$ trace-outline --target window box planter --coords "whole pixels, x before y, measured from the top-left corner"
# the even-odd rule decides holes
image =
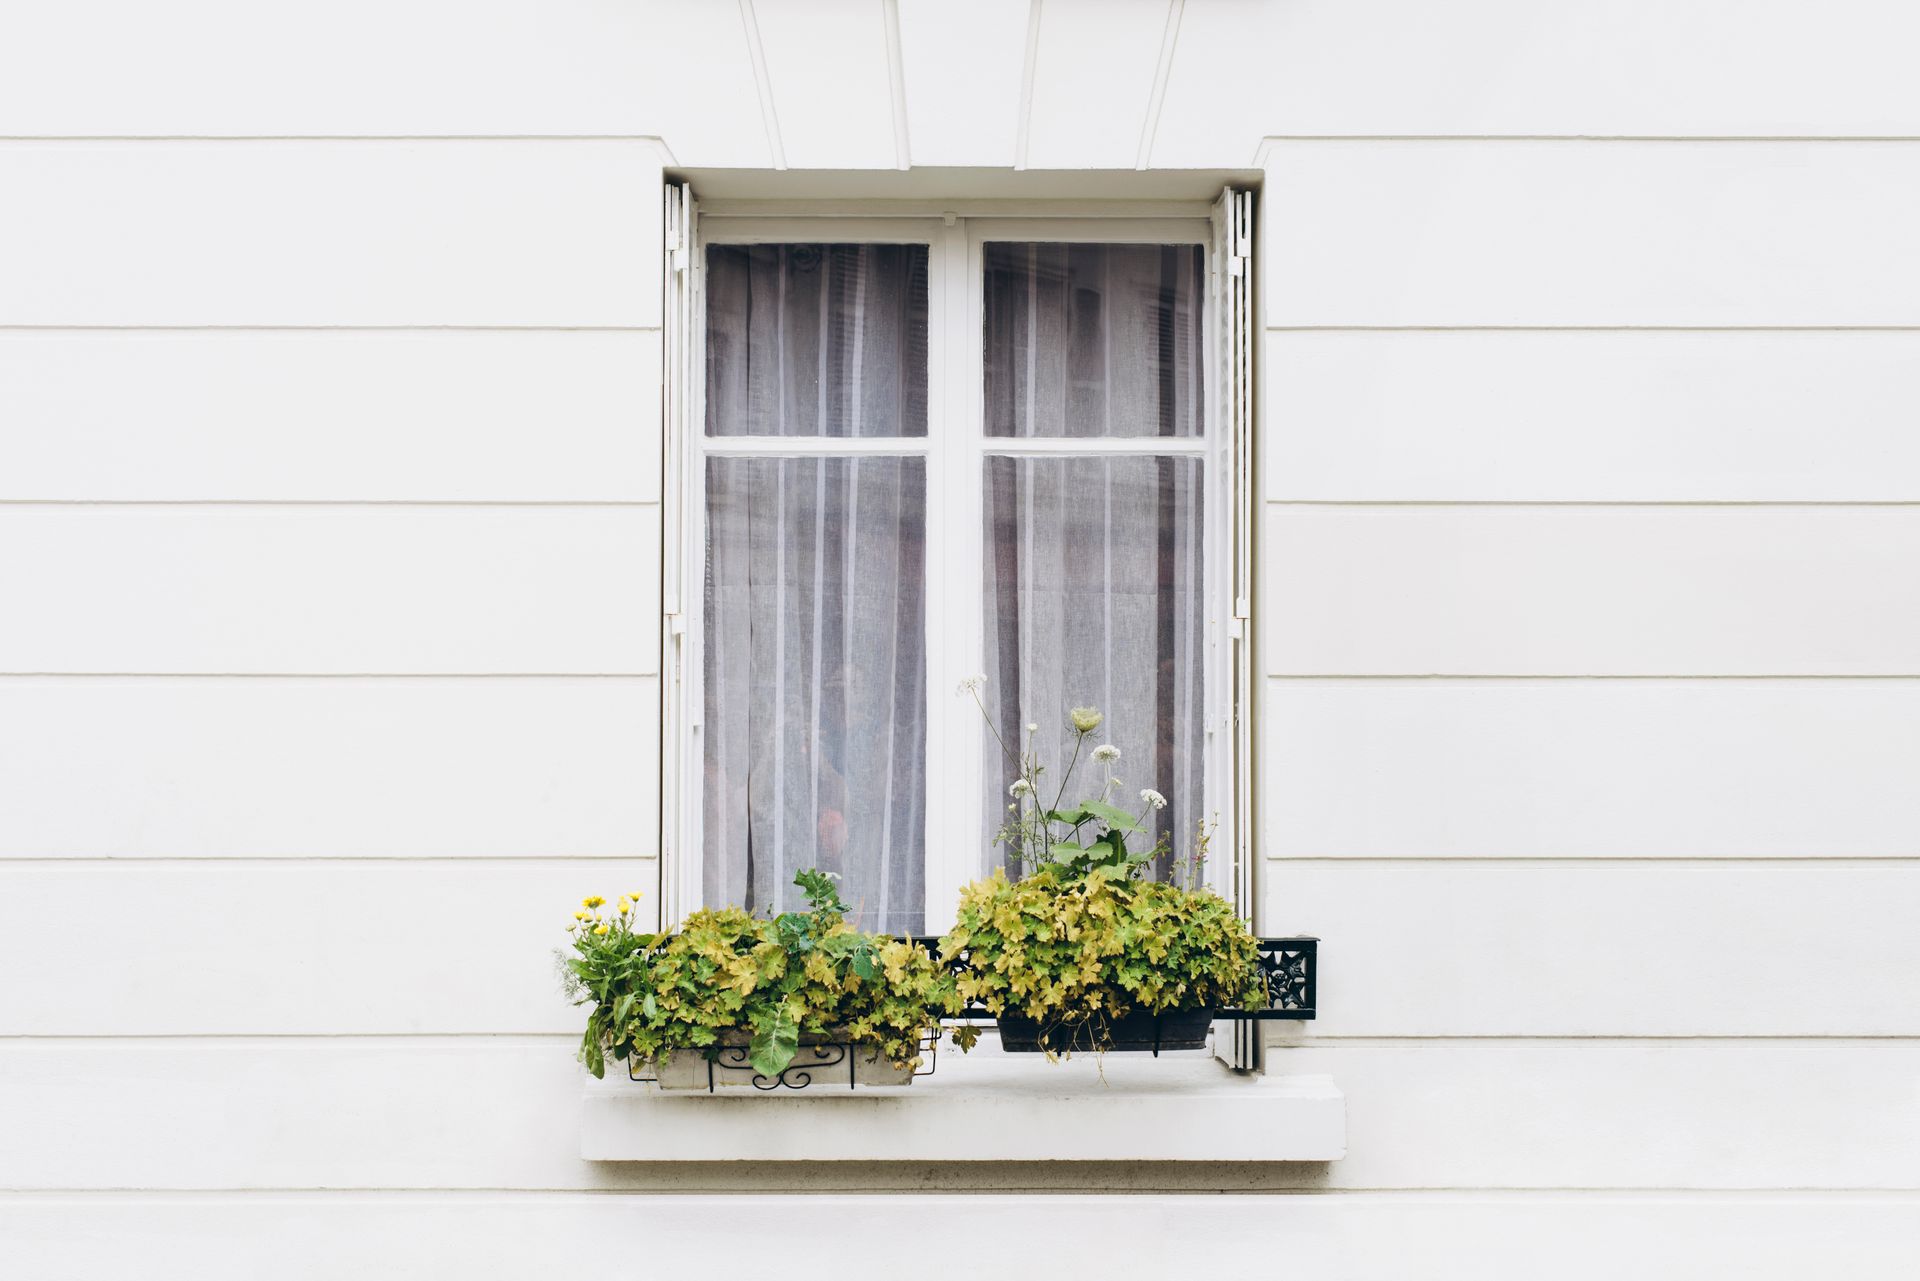
[[[720,1044],[705,1050],[675,1049],[656,1061],[654,1080],[664,1091],[693,1091],[713,1093],[723,1090],[798,1090],[813,1086],[902,1086],[911,1084],[916,1071],[890,1063],[874,1046],[828,1037],[803,1036],[791,1063],[772,1077],[759,1072],[751,1062],[748,1033],[740,1032],[724,1035]]]

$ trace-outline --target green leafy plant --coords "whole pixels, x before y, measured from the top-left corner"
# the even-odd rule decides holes
[[[987,678],[978,675],[960,683],[960,693],[972,696],[1001,752],[1017,776],[1010,786],[1005,820],[995,838],[1006,850],[1017,875],[1053,865],[1069,876],[1079,876],[1098,866],[1137,875],[1171,852],[1169,841],[1128,844],[1131,837],[1144,837],[1149,829],[1149,816],[1168,805],[1165,796],[1152,787],[1140,789],[1133,811],[1119,805],[1121,787],[1112,767],[1122,754],[1113,744],[1085,745],[1104,722],[1104,714],[1094,707],[1075,707],[1068,713],[1072,749],[1056,784],[1034,747],[1038,724],[1029,724],[1018,751],[992,719],[978,693]],[[1168,874],[1192,886],[1201,880],[1210,829],[1204,822],[1196,828],[1194,847],[1186,858],[1172,861]],[[1083,759],[1104,770],[1098,791],[1070,803],[1067,792]]]
[[[965,958],[957,986],[962,999],[979,1002],[994,1014],[1020,1013],[1042,1025],[1043,1039],[1071,1045],[1084,1030],[1095,1045],[1106,1043],[1109,1023],[1136,1010],[1156,1014],[1193,1009],[1255,1005],[1264,1001],[1255,940],[1230,904],[1213,893],[1137,877],[1126,868],[1101,865],[1078,873],[1053,865],[1015,882],[1000,872],[963,890],[955,926],[940,941],[944,959]]]
[[[939,1017],[959,1010],[955,977],[926,950],[903,940],[856,931],[845,923],[846,909],[829,874],[807,869],[794,878],[809,901],[809,910],[760,919],[738,908],[697,911],[672,933],[646,933],[632,929],[634,896],[623,897],[612,914],[602,913],[603,899],[588,897],[570,929],[573,950],[562,954],[568,990],[578,1004],[592,1003],[579,1058],[596,1077],[604,1074],[606,1060],[652,1062],[675,1050],[712,1050],[731,1034],[749,1034],[749,1060],[761,1075],[775,1077],[792,1062],[803,1036],[841,1038],[902,1068],[917,1065],[923,1037],[938,1030]]]
[[[966,965],[957,985],[962,999],[979,1002],[995,1015],[1016,1012],[1042,1025],[1042,1042],[1107,1044],[1109,1023],[1135,1011],[1154,1014],[1261,1003],[1264,997],[1256,941],[1231,904],[1201,886],[1210,828],[1200,824],[1189,857],[1169,860],[1166,880],[1150,879],[1149,871],[1169,850],[1165,840],[1146,845],[1147,816],[1167,803],[1152,787],[1140,791],[1137,813],[1114,804],[1116,747],[1084,747],[1105,718],[1092,706],[1071,709],[1071,755],[1046,801],[1047,771],[1032,747],[1037,727],[1029,724],[1023,750],[1015,752],[987,714],[978,692],[985,678],[972,678],[960,687],[973,697],[1018,778],[1011,786],[1007,818],[998,836],[1019,879],[1001,871],[964,889],[955,926],[941,941],[942,956]],[[1098,791],[1076,803],[1065,799],[1082,756],[1105,769]]]

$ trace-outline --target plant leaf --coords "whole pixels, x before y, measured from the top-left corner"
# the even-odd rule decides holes
[[[1131,814],[1106,802],[1097,800],[1087,800],[1082,807],[1088,814],[1101,819],[1113,830],[1138,833],[1144,830]]]
[[[777,1078],[794,1059],[798,1046],[798,1026],[785,1009],[777,1009],[756,1025],[749,1049],[749,1058],[756,1071],[768,1079]]]

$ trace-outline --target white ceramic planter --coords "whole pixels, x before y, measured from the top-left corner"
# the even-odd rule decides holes
[[[762,1091],[908,1085],[913,1079],[912,1070],[895,1067],[874,1048],[817,1038],[804,1038],[793,1060],[777,1080],[761,1076],[748,1060],[748,1036],[737,1034],[724,1038],[710,1065],[706,1050],[674,1050],[657,1063],[656,1079],[662,1091],[709,1091],[752,1089]]]

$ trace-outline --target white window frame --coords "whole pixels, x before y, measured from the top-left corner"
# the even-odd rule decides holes
[[[959,681],[984,669],[984,482],[986,457],[1182,456],[1203,458],[1204,706],[1206,710],[1203,771],[1208,816],[1216,823],[1208,880],[1224,897],[1238,898],[1232,656],[1234,487],[1232,446],[1221,404],[1218,316],[1206,296],[1202,437],[1033,439],[986,436],[983,358],[984,246],[993,241],[1199,245],[1212,280],[1217,249],[1209,207],[1200,201],[1172,213],[1159,201],[1150,216],[1133,216],[1126,206],[1056,213],[1020,208],[963,216],[934,209],[876,216],[732,214],[717,206],[693,212],[683,197],[677,234],[669,189],[669,266],[678,273],[679,347],[669,342],[669,380],[683,389],[667,403],[666,559],[662,831],[662,925],[704,905],[702,662],[707,457],[918,456],[926,458],[926,583],[966,585],[926,595],[928,829],[925,840],[926,932],[949,929],[960,887],[986,872],[984,724],[972,700],[955,694]],[[707,245],[758,243],[902,243],[928,246],[928,423],[923,438],[708,437],[705,432],[704,273]]]

